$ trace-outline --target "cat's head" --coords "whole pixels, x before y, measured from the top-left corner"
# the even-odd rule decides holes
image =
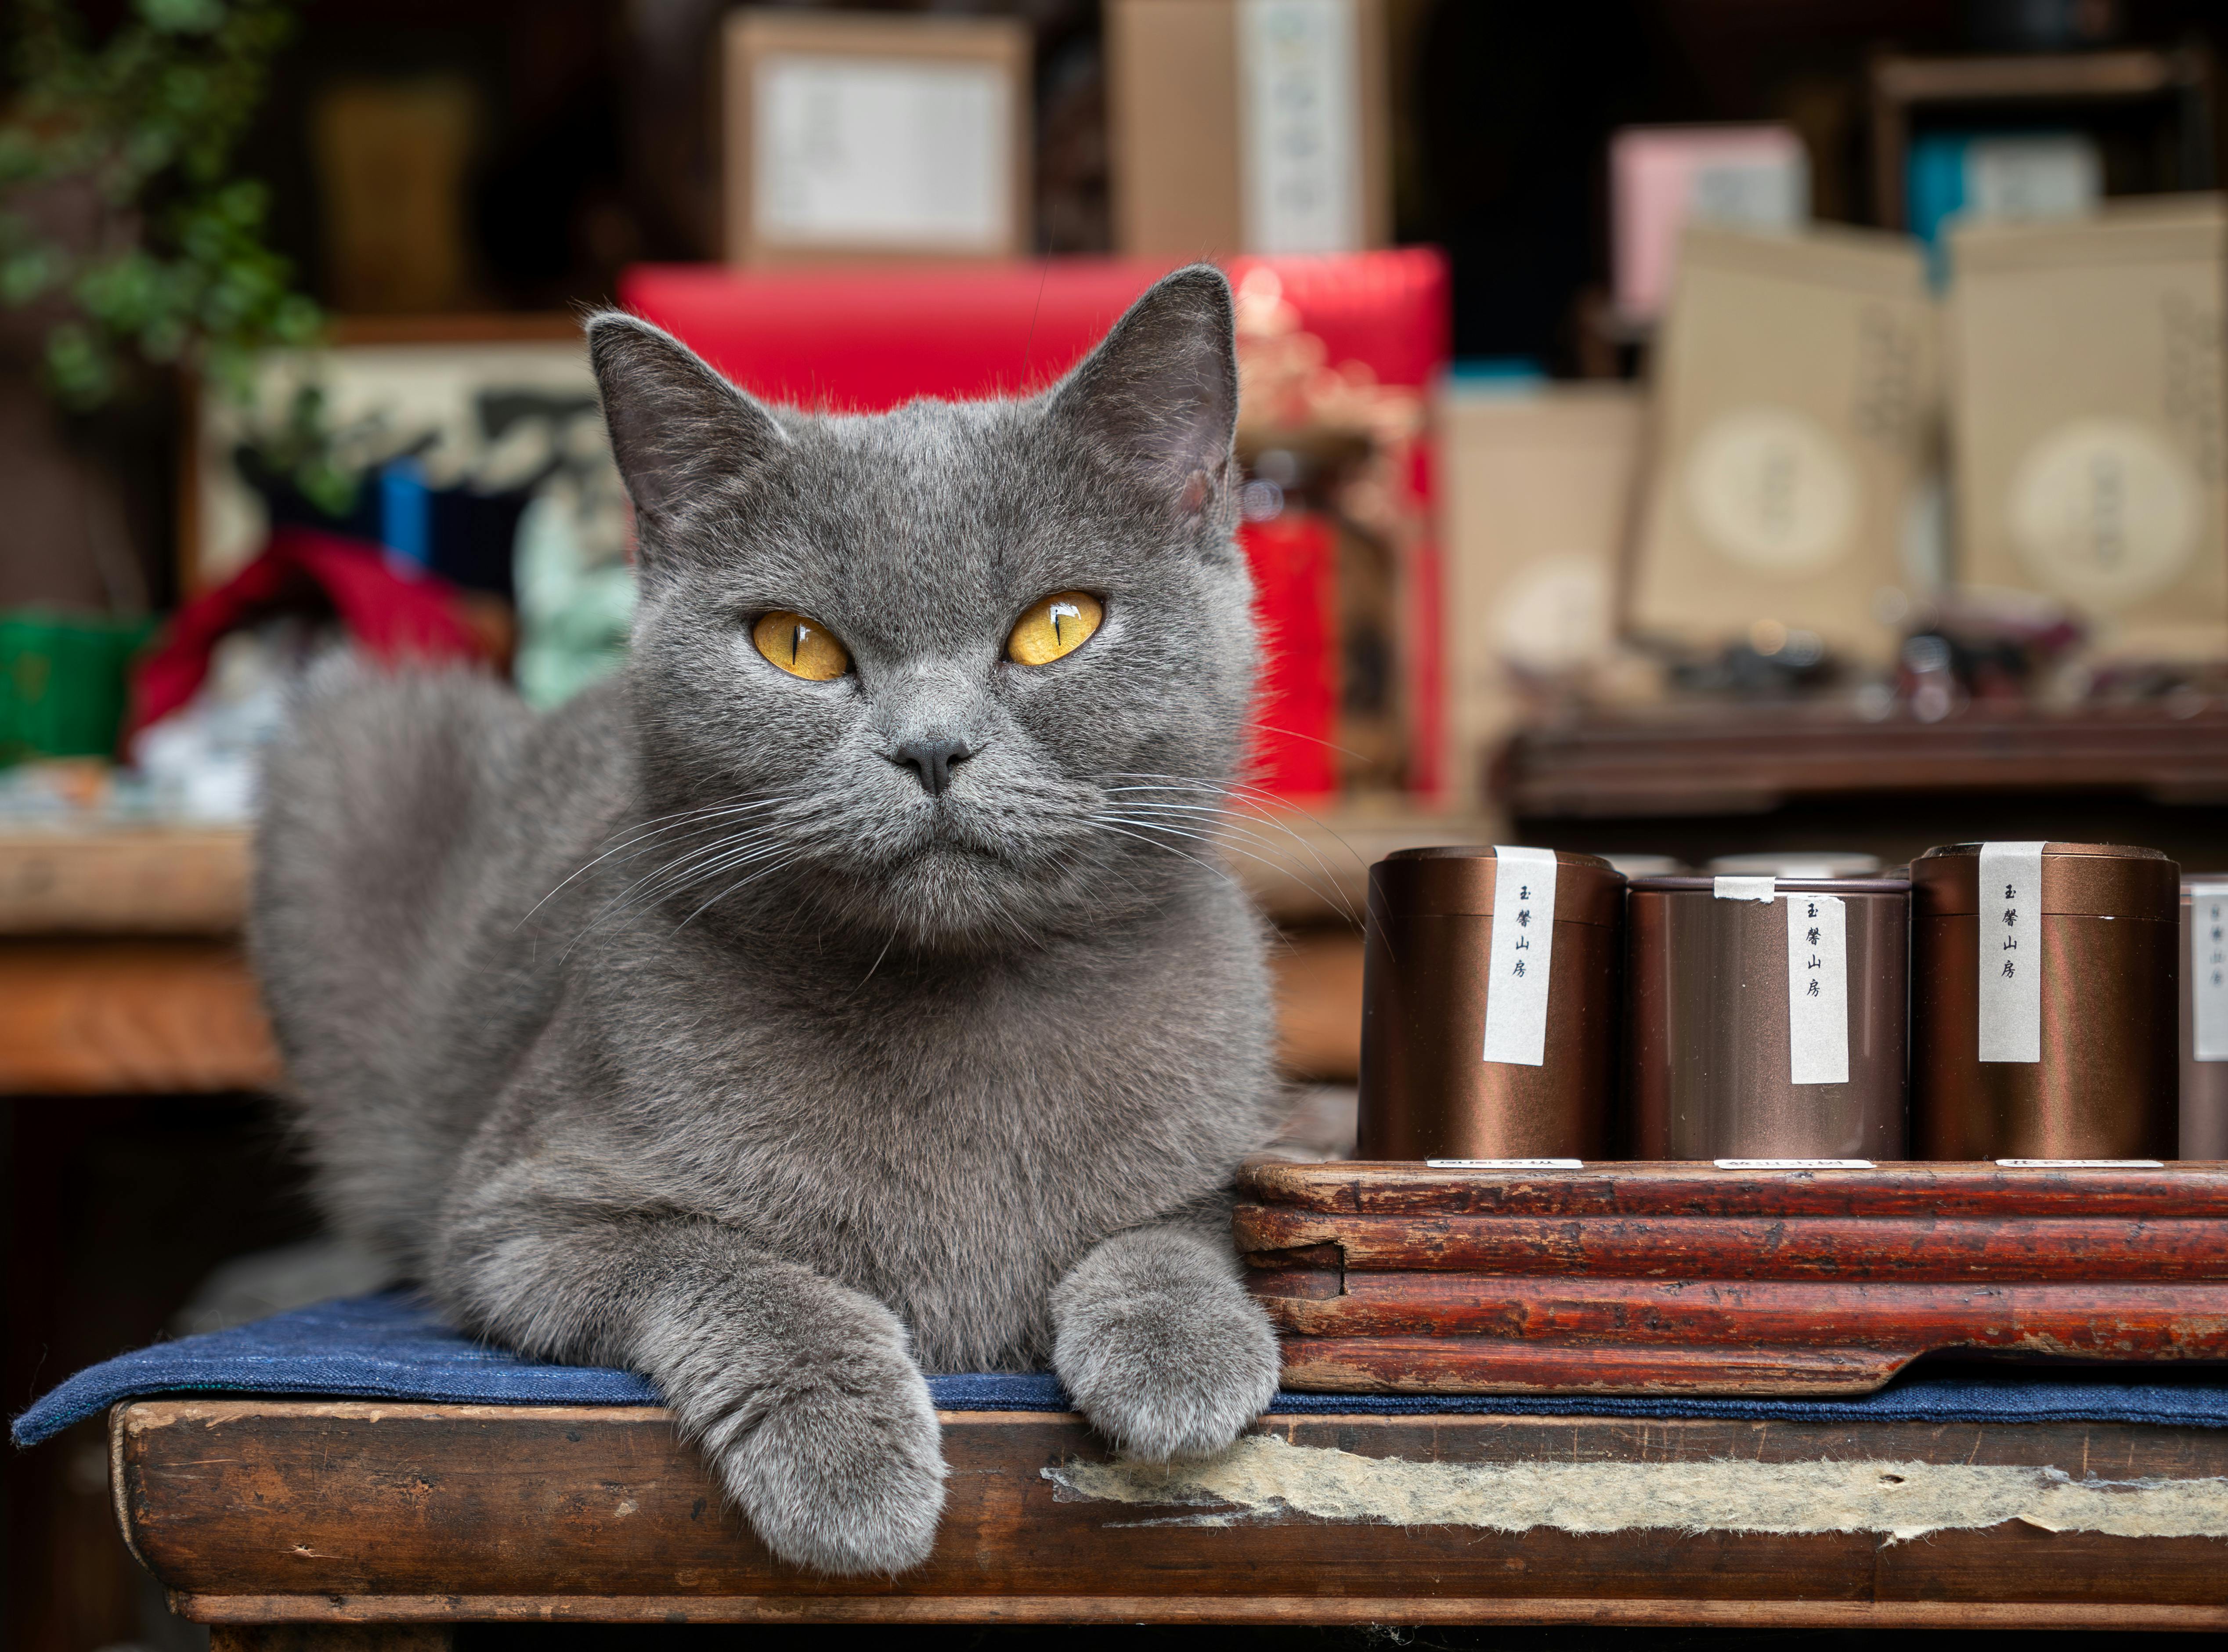
[[[880,416],[810,415],[757,402],[658,329],[616,313],[592,319],[588,336],[617,459],[636,507],[642,594],[629,669],[652,814],[730,810],[664,822],[682,900],[810,909],[803,915],[932,946],[984,946],[1084,928],[1197,878],[1220,789],[1239,764],[1256,663],[1249,575],[1233,541],[1237,383],[1230,288],[1219,271],[1196,266],[1156,285],[1064,381],[1028,400],[912,403]]]

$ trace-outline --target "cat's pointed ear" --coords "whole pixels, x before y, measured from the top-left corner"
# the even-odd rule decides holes
[[[787,443],[787,438],[768,412],[670,335],[643,320],[616,311],[592,316],[586,324],[590,361],[597,380],[616,462],[638,515],[657,528],[670,523],[709,490],[724,482],[746,477]]]
[[[1229,490],[1238,394],[1233,306],[1229,282],[1219,269],[1201,263],[1166,276],[1136,302],[1095,349],[1051,393],[1050,416],[1067,421],[1100,453],[1181,515],[1194,516],[1220,509]]]

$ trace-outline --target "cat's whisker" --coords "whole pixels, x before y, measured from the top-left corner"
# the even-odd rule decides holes
[[[1316,816],[1258,789],[1232,781],[1226,789],[1185,777],[1131,773],[1120,778],[1159,780],[1161,791],[1188,791],[1228,801],[1231,791],[1252,794],[1239,800],[1254,805],[1243,817],[1285,833],[1305,848],[1328,885],[1337,893],[1337,902],[1350,922],[1360,923],[1337,876],[1323,859],[1312,839],[1295,829],[1281,816],[1296,814],[1314,823],[1344,849],[1357,868],[1366,871],[1368,863],[1342,836]],[[1125,791],[1130,788],[1109,788]]]
[[[1145,836],[1141,832],[1130,831],[1102,818],[1098,823],[1104,829],[1120,836],[1132,837],[1152,847],[1181,856],[1236,887],[1239,887],[1236,879],[1226,871],[1171,845]]]
[[[686,926],[709,907],[752,883],[795,865],[798,857],[791,857],[736,881],[704,901],[676,926],[676,931]]]
[[[678,831],[710,829],[710,820],[771,809],[786,799],[754,799],[735,804],[682,810],[631,827],[616,843],[574,869],[529,908],[514,928],[521,927],[566,887],[612,856],[631,849],[636,854],[648,851],[636,845],[646,844],[649,840]]]
[[[1175,804],[1131,798],[1119,805],[1131,812],[1162,816],[1172,812],[1187,826],[1209,829],[1194,835],[1231,853],[1244,855],[1279,875],[1296,880],[1311,895],[1334,907],[1348,922],[1359,925],[1360,921],[1344,890],[1303,837],[1284,829],[1314,860],[1314,871],[1295,853],[1243,823],[1241,817],[1203,805]]]
[[[611,917],[628,910],[643,910],[682,887],[740,863],[731,857],[762,849],[771,854],[779,845],[763,831],[732,836],[685,853],[626,886],[604,904],[567,944],[567,951]],[[702,868],[681,870],[700,858],[707,862]]]
[[[1100,816],[1101,823],[1111,821],[1168,833],[1213,847],[1223,855],[1250,860],[1279,877],[1294,878],[1314,896],[1334,906],[1352,924],[1360,921],[1336,884],[1319,885],[1313,880],[1303,862],[1264,841],[1256,840],[1267,853],[1260,853],[1230,840],[1231,825],[1225,818],[1219,831],[1196,829],[1202,823],[1188,818],[1181,826],[1162,820],[1141,819],[1126,816]]]

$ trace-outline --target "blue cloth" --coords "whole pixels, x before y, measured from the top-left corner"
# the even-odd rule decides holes
[[[29,1446],[123,1399],[179,1392],[364,1398],[457,1404],[656,1405],[660,1398],[646,1379],[621,1370],[540,1363],[456,1334],[416,1295],[396,1291],[322,1303],[228,1330],[155,1345],[93,1366],[65,1381],[13,1421],[16,1444]],[[1271,1411],[1288,1414],[1475,1413],[1835,1421],[1918,1419],[1945,1422],[2097,1421],[2228,1427],[2228,1373],[2148,1366],[2135,1380],[2115,1373],[1922,1367],[1871,1395],[1848,1399],[1277,1394]],[[933,1402],[943,1410],[1065,1411],[1072,1405],[1050,1373],[963,1373],[929,1378]]]

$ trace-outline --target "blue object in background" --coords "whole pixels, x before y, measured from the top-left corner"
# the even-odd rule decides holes
[[[432,500],[422,468],[415,458],[407,456],[387,463],[377,471],[380,537],[392,563],[408,565],[402,571],[422,573],[432,565]]]
[[[1911,147],[1906,160],[1906,222],[1911,231],[1926,247],[1930,274],[1937,290],[1947,284],[1948,270],[1943,225],[1966,207],[1966,157],[1970,140],[1968,135],[1932,134],[1919,138]]]
[[[1476,394],[1519,395],[1536,392],[1549,383],[1549,375],[1541,362],[1530,357],[1467,357],[1453,360],[1447,370],[1450,387],[1456,391]]]
[[[1926,248],[1930,277],[1938,290],[1950,279],[1946,232],[1950,221],[1962,215],[1997,221],[2032,221],[2080,217],[2093,210],[2101,193],[2101,159],[2093,139],[2078,131],[1929,133],[1917,138],[1907,152],[1905,179],[1907,227]]]

